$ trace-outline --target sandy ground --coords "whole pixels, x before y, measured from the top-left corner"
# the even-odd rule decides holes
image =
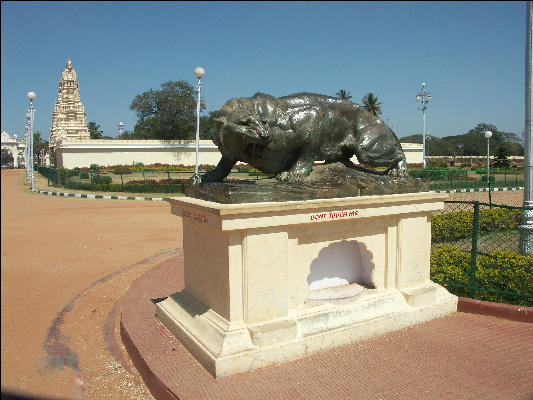
[[[153,399],[126,353],[118,335],[118,327],[122,296],[137,278],[159,263],[179,253],[182,245],[181,220],[170,214],[170,205],[165,202],[68,198],[51,197],[31,193],[23,170],[1,170],[1,177],[1,381],[2,389],[26,394],[55,398],[84,399]],[[523,191],[494,193],[492,201],[521,206]],[[451,194],[450,199],[488,201],[487,193]],[[44,191],[48,188],[36,186]]]
[[[1,170],[1,389],[49,397],[105,399],[140,399],[151,398],[140,378],[125,355],[116,336],[121,297],[133,281],[157,262],[174,253],[182,244],[180,218],[170,215],[170,205],[166,202],[58,198],[32,194],[28,189],[23,170]]]

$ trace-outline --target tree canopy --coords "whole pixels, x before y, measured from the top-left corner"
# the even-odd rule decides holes
[[[378,101],[378,96],[376,96],[371,92],[367,94],[362,98],[362,103],[365,109],[371,113],[376,116],[380,115],[382,113],[382,109],[381,107],[383,103]]]
[[[505,144],[505,148],[509,155],[524,155],[524,149],[521,144],[521,140],[516,134],[499,131],[495,125],[484,123],[479,123],[473,128],[463,134],[447,136],[442,138],[432,137],[428,145],[428,154],[435,156],[447,155],[458,156],[475,156],[486,155],[487,149],[487,140],[485,137],[485,131],[489,130],[493,134],[490,140],[490,154],[494,155],[499,147]],[[422,135],[418,134],[400,138],[400,142],[405,143],[422,143]]]
[[[215,131],[214,119],[219,116],[219,111],[211,111],[208,116],[200,116],[200,139],[207,140],[212,139]]]
[[[1,149],[1,165],[6,165],[14,163],[14,159],[13,156],[9,150],[5,149]]]
[[[44,149],[46,153],[48,149],[49,143],[48,141],[44,141],[41,137],[41,131],[37,131],[33,133],[33,150],[34,156],[39,156],[42,150]]]
[[[196,124],[197,91],[188,81],[181,80],[179,81],[169,81],[161,84],[162,89],[158,90],[151,89],[148,91],[136,96],[133,100],[129,108],[137,113],[138,121],[134,128],[135,138],[171,140],[176,139],[191,139],[195,138]],[[205,109],[205,104],[201,101],[200,110]]]
[[[96,123],[92,121],[87,124],[87,127],[90,135],[90,139],[102,139],[103,137],[103,132],[104,131],[100,130],[100,125],[96,124]]]
[[[341,99],[348,100],[350,100],[352,97],[349,91],[343,90],[345,89],[340,89],[336,94],[337,97]]]
[[[511,165],[511,163],[508,158],[510,154],[510,152],[509,143],[505,142],[498,146],[495,152],[495,158],[493,164],[493,165],[501,170],[501,169],[505,168],[509,168]]]

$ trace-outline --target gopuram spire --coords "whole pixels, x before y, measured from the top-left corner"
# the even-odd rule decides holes
[[[50,138],[50,150],[55,154],[55,150],[63,141],[71,139],[77,140],[82,139],[90,139],[90,135],[87,127],[86,116],[83,105],[80,98],[79,87],[75,70],[72,66],[70,58],[61,74],[61,78],[59,82],[58,95],[52,116],[52,124]]]

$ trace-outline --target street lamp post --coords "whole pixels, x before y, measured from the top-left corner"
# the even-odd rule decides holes
[[[429,103],[431,99],[431,94],[425,91],[425,83],[422,83],[422,89],[417,95],[416,99],[417,103],[420,102],[420,105],[418,106],[418,110],[421,110],[423,115],[423,131],[422,135],[423,151],[423,168],[426,169],[426,161],[425,138],[425,124],[426,126],[425,117],[425,112],[427,108],[427,103]]]
[[[490,207],[492,203],[491,200],[491,189],[490,168],[490,139],[492,135],[492,131],[485,131],[485,136],[487,140],[487,178],[489,194],[489,201]]]
[[[27,93],[27,97],[30,101],[29,107],[30,121],[30,148],[31,154],[30,152],[31,165],[30,169],[31,183],[31,190],[35,192],[34,177],[34,170],[33,147],[33,128],[34,114],[33,101],[36,96],[35,92],[31,91]]]
[[[518,228],[520,232],[520,240],[519,249],[522,254],[533,253],[533,142],[532,133],[533,129],[532,112],[532,87],[533,47],[533,34],[532,30],[533,16],[533,3],[529,0],[526,4],[526,38],[525,61],[525,104],[524,155],[524,194],[523,207],[521,215],[521,223]]]
[[[426,137],[427,145],[426,153],[426,157],[429,161],[430,151],[430,141],[431,139],[429,131],[428,130]]]
[[[197,113],[196,136],[196,154],[195,173],[192,179],[192,183],[196,184],[201,182],[198,169],[199,163],[199,137],[200,115],[200,101],[201,89],[202,85],[201,83],[201,79],[205,74],[205,70],[201,67],[197,67],[194,71],[195,76],[198,78],[197,89]]]
[[[31,113],[29,112],[25,114],[25,115],[27,119],[28,133],[27,146],[28,153],[27,154],[27,168],[28,180],[31,185],[32,167],[31,169],[32,163],[32,139],[31,141],[32,134]]]
[[[25,127],[25,141],[24,156],[24,160],[27,177],[27,178],[29,182],[29,174],[28,159],[29,139],[29,121],[27,120]]]

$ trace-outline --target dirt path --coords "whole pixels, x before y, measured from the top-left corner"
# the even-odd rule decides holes
[[[30,193],[22,170],[1,170],[1,220],[2,226],[1,249],[1,378],[2,390],[13,390],[27,394],[54,397],[103,399],[150,398],[136,372],[122,355],[120,345],[113,348],[120,297],[136,278],[148,270],[154,263],[172,255],[183,244],[178,218],[171,215],[169,203],[163,202],[151,202],[48,197]]]
[[[148,399],[152,398],[124,350],[118,335],[118,325],[122,297],[134,280],[159,263],[181,251],[182,235],[180,219],[170,214],[170,205],[165,202],[63,198],[45,196],[31,193],[22,170],[1,170],[1,246],[1,389],[54,398],[85,399]],[[515,205],[521,205],[523,191],[494,193],[493,202]],[[451,194],[450,200],[475,200],[486,201],[487,193]]]

